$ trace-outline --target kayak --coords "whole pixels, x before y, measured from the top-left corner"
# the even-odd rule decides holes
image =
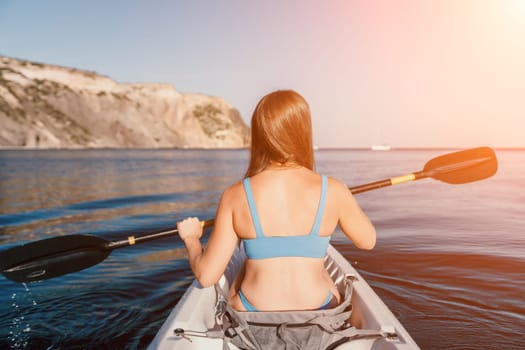
[[[372,329],[388,335],[383,337],[353,339],[339,345],[336,349],[343,350],[380,349],[397,350],[420,349],[406,330],[389,309],[369,285],[344,257],[330,244],[325,261],[325,266],[331,277],[342,274],[353,276],[352,308],[351,325],[359,329]],[[206,331],[214,327],[215,319],[215,305],[217,296],[215,287],[203,288],[195,279],[173,309],[148,347],[149,350],[188,349],[223,349],[223,339],[208,337]],[[243,264],[246,256],[241,248],[236,251],[218,285],[226,296],[229,289],[228,281],[232,281],[237,272]],[[237,349],[234,345],[229,344],[230,348]]]

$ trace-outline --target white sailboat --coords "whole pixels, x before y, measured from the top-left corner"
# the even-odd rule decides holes
[[[381,141],[385,139],[383,139],[381,130],[377,130],[375,140],[379,140],[381,142],[372,145],[371,148],[372,151],[387,151],[391,150],[391,146],[388,144]]]
[[[391,150],[391,146],[386,144],[376,144],[371,146],[371,150],[376,151],[387,151]]]

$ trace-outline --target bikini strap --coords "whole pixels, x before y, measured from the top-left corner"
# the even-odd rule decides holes
[[[318,208],[314,223],[310,233],[312,235],[319,235],[319,232],[324,212],[326,201],[327,188],[328,184],[327,177],[326,175],[322,175],[322,182],[320,199]]]
[[[243,184],[245,192],[248,202],[252,221],[256,234],[257,237],[262,237],[264,236],[260,222],[260,221],[256,208],[250,183],[250,178],[246,178],[243,180]]]

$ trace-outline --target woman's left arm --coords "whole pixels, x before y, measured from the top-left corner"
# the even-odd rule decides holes
[[[231,193],[228,188],[223,194],[220,200],[215,220],[214,228],[207,245],[203,250],[200,240],[203,230],[201,224],[197,218],[189,218],[182,221],[177,224],[180,236],[183,240],[187,248],[189,263],[196,278],[203,287],[213,286],[220,278],[224,272],[238,243],[238,238],[233,227],[233,213],[231,205]]]

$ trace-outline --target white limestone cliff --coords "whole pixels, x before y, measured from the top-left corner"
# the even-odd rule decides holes
[[[249,129],[242,120],[238,111],[221,98],[197,94],[180,93],[170,84],[126,84],[118,83],[107,77],[91,72],[26,61],[0,56],[0,147],[6,148],[110,148],[133,147],[148,148],[171,147],[198,148],[245,148],[249,141]]]

